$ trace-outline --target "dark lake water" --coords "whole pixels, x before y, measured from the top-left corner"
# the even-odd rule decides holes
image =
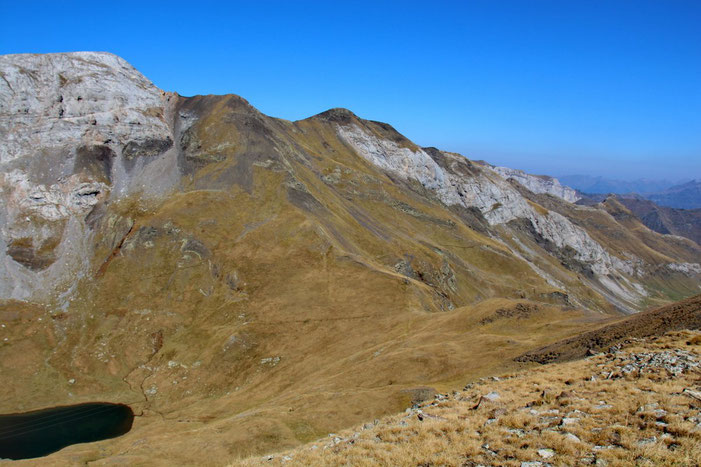
[[[73,444],[98,441],[123,435],[131,429],[134,416],[132,409],[127,405],[106,403],[87,403],[78,405],[57,407],[16,414],[0,415],[0,458],[9,459],[26,459],[44,456]]]

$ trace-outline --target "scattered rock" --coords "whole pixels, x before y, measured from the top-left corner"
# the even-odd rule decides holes
[[[685,388],[682,393],[697,400],[701,401],[701,392],[692,390],[688,388]]]
[[[613,368],[608,372],[607,379],[618,378],[638,372],[648,372],[662,369],[667,371],[671,376],[676,376],[699,368],[699,363],[693,353],[679,349],[654,352],[643,352],[626,354],[622,352],[618,352],[613,360]]]
[[[271,367],[275,366],[280,362],[281,358],[280,356],[275,356],[273,357],[269,357],[261,359],[260,362],[261,365],[271,366]]]
[[[655,436],[651,436],[653,437],[643,439],[638,441],[637,444],[641,446],[646,445],[652,444],[656,442],[657,441],[657,437]]]

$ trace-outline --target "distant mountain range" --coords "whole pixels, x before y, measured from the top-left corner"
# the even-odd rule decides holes
[[[566,175],[558,178],[562,184],[573,188],[584,194],[638,194],[662,206],[683,209],[694,209],[701,208],[701,180],[693,180],[678,184],[665,180],[640,179],[631,181],[617,180],[585,175]]]
[[[610,193],[621,194],[631,193],[646,194],[661,192],[675,185],[675,183],[667,180],[653,180],[649,179],[627,180],[621,180],[611,179],[599,176],[579,175],[567,175],[558,177],[561,183],[576,189],[584,193],[599,194],[606,194]]]
[[[441,389],[531,364],[513,359],[634,313],[694,295],[701,290],[701,246],[688,239],[651,231],[614,197],[584,207],[579,195],[553,178],[473,161],[459,154],[416,145],[389,124],[362,119],[346,109],[332,109],[296,122],[266,116],[237,95],[185,97],[159,89],[124,60],[106,52],[0,55],[0,383],[0,414],[93,401],[127,403],[140,418],[127,435],[55,452],[46,465],[66,465],[84,459],[144,465],[212,463],[284,449],[334,433],[392,413],[401,413]],[[16,443],[28,441],[26,425],[12,431]],[[474,412],[482,424],[488,415],[484,407]],[[442,421],[427,418],[439,434]]]
[[[618,196],[618,200],[637,217],[649,228],[657,232],[665,234],[671,234],[681,236],[694,240],[697,244],[701,244],[701,209],[677,209],[658,205],[651,201],[638,196]]]
[[[674,207],[684,209],[694,209],[701,208],[701,180],[692,180],[690,182],[674,186],[667,189],[662,192],[648,195],[647,198],[662,206]]]

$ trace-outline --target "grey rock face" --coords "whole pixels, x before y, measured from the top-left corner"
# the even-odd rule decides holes
[[[0,298],[47,300],[66,291],[87,271],[91,232],[84,219],[97,204],[138,193],[142,196],[162,194],[178,182],[172,118],[173,96],[160,90],[122,59],[109,53],[81,52],[48,55],[26,54],[0,56],[0,243]]]
[[[701,265],[697,263],[670,263],[666,266],[671,270],[677,272],[681,272],[687,275],[691,276],[694,274],[701,274]]]
[[[571,203],[575,202],[581,198],[574,189],[563,185],[555,178],[547,176],[538,176],[529,174],[521,170],[513,169],[505,167],[492,167],[493,170],[505,179],[513,179],[534,193],[545,193],[555,196]]]
[[[172,136],[164,114],[164,94],[120,57],[105,53],[84,52],[80,53],[35,55],[25,54],[0,56],[0,133],[4,143],[0,148],[0,162],[4,167],[23,168],[22,159],[31,159],[33,182],[48,182],[74,173],[76,169],[86,169],[85,165],[96,164],[101,176],[108,177],[118,168],[111,165],[110,156],[119,155],[124,147],[154,140],[167,140]],[[82,153],[77,161],[75,156],[77,152]],[[36,152],[41,150],[41,158]]]
[[[364,158],[373,164],[406,180],[414,180],[435,193],[437,198],[448,206],[459,205],[467,208],[476,207],[491,225],[503,225],[518,219],[528,220],[537,234],[560,249],[571,248],[576,259],[587,265],[596,275],[602,285],[613,295],[635,302],[645,297],[645,291],[639,284],[632,282],[625,289],[607,276],[622,274],[632,275],[635,271],[629,263],[610,253],[584,230],[560,214],[550,211],[543,213],[536,211],[528,202],[502,175],[498,170],[476,168],[462,155],[438,151],[430,156],[425,150],[402,147],[393,141],[380,138],[354,123],[337,125],[338,134]],[[548,189],[542,184],[536,184],[535,188],[541,192]],[[535,185],[528,177],[524,174],[524,183]],[[565,190],[560,195],[571,198],[571,194]]]
[[[0,297],[46,302],[57,296],[66,301],[78,280],[89,272],[95,232],[105,233],[98,223],[109,210],[105,206],[128,197],[161,199],[197,167],[225,159],[234,146],[230,142],[204,149],[193,124],[200,108],[208,106],[211,96],[184,100],[160,90],[121,58],[107,53],[84,52],[61,54],[0,56],[0,251]],[[533,249],[516,238],[526,229],[541,242],[563,253],[568,267],[576,263],[589,275],[594,275],[608,297],[637,302],[647,293],[634,279],[640,275],[633,266],[643,262],[630,253],[606,248],[567,217],[533,204],[507,178],[514,178],[531,190],[572,200],[573,194],[553,179],[533,176],[506,168],[493,168],[473,163],[458,154],[417,147],[386,125],[375,122],[375,131],[346,111],[335,109],[320,116],[335,125],[341,139],[372,164],[403,179],[418,183],[444,204],[467,213],[479,223],[481,233],[490,235],[523,260],[552,286],[563,290],[562,282],[537,265]],[[262,116],[241,98],[228,98],[227,105],[253,131],[247,133],[246,153],[237,165],[206,186],[220,188],[234,182],[251,190],[251,166],[273,163],[275,155],[290,151],[285,140],[274,140]],[[311,195],[295,185],[288,185],[289,201],[311,212],[321,207]],[[696,263],[670,263],[669,269],[689,275],[700,273]],[[441,271],[449,288],[451,271]],[[327,175],[324,182],[332,184],[341,180]],[[123,227],[134,223],[125,217],[118,222]],[[102,240],[102,248],[115,242]],[[513,224],[526,226],[517,231]]]

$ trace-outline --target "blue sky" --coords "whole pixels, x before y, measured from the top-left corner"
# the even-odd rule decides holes
[[[185,95],[237,93],[267,114],[292,120],[303,118],[332,107],[347,107],[363,118],[389,122],[417,144],[460,152],[471,158],[547,174],[582,173],[624,179],[640,177],[682,179],[701,177],[701,1],[595,1],[508,1],[356,2],[308,1],[154,2],[0,1],[0,53],[37,53],[88,50],[110,51],[125,58],[161,88]]]

